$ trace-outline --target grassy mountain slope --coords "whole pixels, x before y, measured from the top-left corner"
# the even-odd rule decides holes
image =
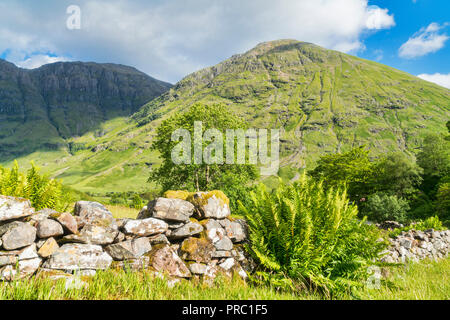
[[[176,112],[181,112],[196,102],[208,103],[221,102],[243,117],[255,128],[281,128],[282,167],[278,175],[290,179],[295,177],[299,169],[313,165],[314,160],[324,153],[344,151],[361,144],[367,144],[373,152],[373,156],[392,150],[401,150],[413,155],[420,145],[422,137],[429,132],[446,132],[445,122],[450,118],[450,91],[401,71],[376,63],[306,43],[289,40],[282,40],[261,44],[244,54],[237,55],[217,65],[189,75],[164,94],[143,106],[132,118],[117,118],[103,123],[97,131],[92,131],[72,140],[81,150],[61,148],[50,153],[40,151],[20,159],[23,164],[33,158],[48,171],[79,190],[99,192],[108,191],[143,190],[153,187],[145,183],[151,166],[158,165],[158,157],[148,149],[155,129],[161,120]]]
[[[135,112],[145,103],[168,90],[171,85],[152,78],[133,68],[120,65],[73,62],[63,62],[46,65],[37,69],[29,70],[20,69],[4,60],[0,60],[0,160],[10,159],[31,153],[37,150],[58,150],[69,144],[72,137],[77,137],[96,129],[98,125],[106,120],[129,115]],[[98,131],[97,135],[102,135],[102,131]]]

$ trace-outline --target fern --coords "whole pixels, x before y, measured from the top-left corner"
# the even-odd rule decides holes
[[[277,190],[270,194],[262,184],[250,195],[251,201],[245,207],[240,203],[240,213],[245,216],[249,224],[250,240],[247,249],[259,265],[260,270],[254,280],[268,282],[272,285],[279,283],[280,287],[307,288],[321,291],[326,294],[332,294],[355,286],[366,273],[366,269],[386,246],[386,242],[376,241],[382,236],[377,229],[357,219],[357,207],[349,203],[346,190],[324,190],[322,183],[313,181],[305,175],[292,185],[281,183]]]
[[[31,167],[26,174],[20,172],[18,164],[16,160],[12,169],[4,168],[0,166],[0,194],[10,196],[20,197],[29,199],[33,207],[37,210],[48,208],[60,211],[65,211],[71,201],[69,192],[63,192],[63,187],[60,182],[39,173],[39,168],[34,165],[34,163],[31,163]]]

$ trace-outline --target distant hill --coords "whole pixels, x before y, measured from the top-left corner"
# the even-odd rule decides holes
[[[136,111],[144,104],[168,90],[172,85],[154,79],[133,68],[121,65],[74,62],[62,62],[46,65],[36,69],[30,70],[21,69],[6,61],[0,59],[0,161],[31,153],[37,150],[56,150],[66,146],[70,138],[79,136],[96,129],[100,123],[112,118],[130,115]]]
[[[447,132],[446,123],[450,118],[450,90],[384,65],[320,47],[313,44],[289,40],[280,40],[260,44],[246,53],[236,55],[215,66],[204,69],[189,75],[156,99],[150,100],[132,116],[131,122],[125,117],[112,119],[100,124],[97,128],[71,140],[76,148],[72,150],[66,146],[53,151],[40,151],[18,159],[24,164],[33,159],[58,178],[78,189],[93,192],[147,190],[153,186],[146,183],[150,168],[159,164],[158,155],[149,149],[156,128],[161,121],[173,114],[182,112],[194,103],[199,102],[206,104],[220,102],[226,104],[255,128],[281,128],[281,156],[282,166],[279,175],[287,179],[294,179],[302,168],[313,166],[316,159],[323,154],[348,150],[355,146],[366,144],[372,151],[372,157],[393,150],[399,150],[412,155],[416,153],[425,134],[432,132]],[[10,161],[2,162],[11,165]]]

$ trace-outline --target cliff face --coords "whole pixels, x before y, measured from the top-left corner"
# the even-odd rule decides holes
[[[74,136],[80,136],[89,131],[96,128],[101,122],[119,116],[128,116],[136,111],[144,104],[165,92],[170,88],[170,84],[152,78],[133,68],[120,65],[73,62],[57,63],[43,66],[37,69],[29,70],[21,69],[10,63],[0,59],[0,158],[10,157],[30,152],[42,148],[56,148],[67,139]]]

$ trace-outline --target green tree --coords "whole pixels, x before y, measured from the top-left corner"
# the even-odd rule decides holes
[[[450,183],[446,182],[448,183],[445,183],[441,184],[438,190],[437,195],[436,205],[439,217],[447,224],[449,224],[450,222]]]
[[[132,201],[130,206],[133,208],[138,209],[142,209],[144,205],[144,203],[142,199],[139,194],[134,194]]]
[[[227,152],[226,129],[246,129],[245,122],[221,104],[209,105],[194,104],[186,113],[177,114],[162,122],[157,130],[157,134],[153,143],[152,149],[159,151],[162,159],[162,165],[150,173],[149,181],[156,181],[162,186],[163,192],[172,189],[184,189],[190,191],[194,191],[218,189],[229,189],[244,185],[257,177],[258,173],[254,165],[239,164],[227,164],[224,159],[223,163],[208,164],[204,160],[197,164],[194,158],[195,142],[200,139],[194,135],[195,122],[201,122],[201,137],[209,129],[216,129],[222,133],[222,137],[215,136],[210,142],[202,138],[201,153],[204,154],[206,148],[216,143],[223,143],[223,156]],[[180,155],[185,156],[185,163],[173,163],[172,152],[179,143],[187,143],[172,140],[172,134],[178,129],[186,129],[192,138],[187,144],[191,151],[189,155],[180,149]],[[220,156],[214,150],[210,153],[213,157]],[[223,141],[218,141],[219,137]],[[236,152],[236,142],[234,146]]]
[[[396,195],[398,197],[408,197],[417,191],[422,181],[422,177],[423,169],[421,168],[405,154],[400,152],[394,152],[396,153],[391,153],[375,163],[374,172],[371,183],[374,191],[388,193]]]
[[[381,222],[389,220],[397,221],[404,224],[407,220],[407,214],[410,209],[409,205],[407,201],[394,195],[379,193],[381,194],[374,194],[369,197],[366,204],[364,205],[363,214],[367,216],[369,220],[376,222]]]
[[[450,141],[446,139],[443,135],[432,134],[425,137],[421,150],[417,156],[417,161],[420,167],[423,168],[423,182],[421,188],[421,190],[434,199],[439,185],[442,179],[446,179],[450,174]]]
[[[323,180],[325,188],[333,188],[346,186],[351,200],[358,201],[369,193],[370,193],[370,182],[373,172],[373,164],[369,158],[369,152],[362,146],[344,153],[340,153],[322,156],[318,161],[316,168],[308,173],[317,181]]]

